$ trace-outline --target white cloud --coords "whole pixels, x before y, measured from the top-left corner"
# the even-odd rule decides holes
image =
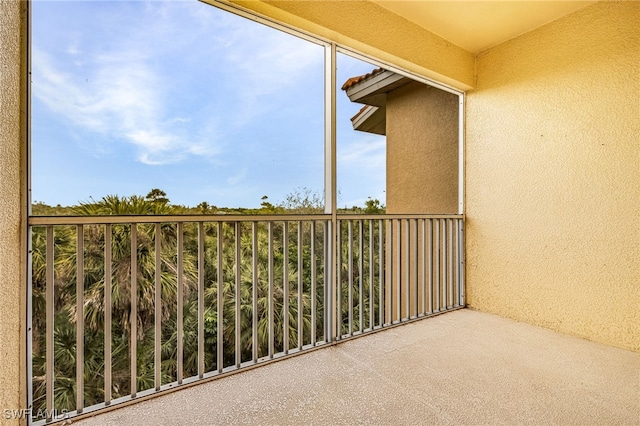
[[[362,135],[350,143],[345,147],[341,149],[339,144],[337,155],[339,167],[366,169],[385,170],[386,164],[386,140],[383,136],[367,135]]]
[[[117,31],[104,35],[109,49],[88,50],[83,54],[82,40],[75,34],[72,43],[60,53],[42,51],[34,41],[33,52],[33,96],[63,118],[68,125],[111,139],[120,140],[136,146],[138,153],[138,160],[147,164],[162,164],[179,161],[191,155],[213,155],[216,151],[209,133],[206,143],[194,137],[190,119],[180,115],[174,115],[167,94],[170,84],[167,80],[166,69],[154,62],[165,53],[166,48],[171,46],[171,36],[154,46],[148,40],[156,40],[167,29],[163,27],[151,25],[150,30],[156,34],[132,31],[124,37]],[[89,136],[87,143],[94,138]]]
[[[274,95],[279,93],[285,96],[292,85],[306,84],[306,73],[312,67],[322,67],[322,49],[315,45],[203,4],[192,5],[179,2],[149,2],[141,8],[145,18],[142,25],[130,25],[134,17],[128,16],[114,28],[115,17],[106,13],[77,21],[94,21],[91,34],[81,25],[65,36],[66,46],[58,53],[44,51],[34,42],[33,50],[34,70],[33,95],[72,126],[131,144],[137,148],[139,161],[148,164],[160,164],[181,161],[192,155],[211,156],[221,151],[220,140],[231,126],[240,127],[283,106]],[[195,90],[194,96],[204,96],[198,92],[198,83],[203,91],[212,91],[205,106],[189,99],[189,90]],[[226,77],[220,80],[215,76],[203,76],[203,69]],[[227,91],[224,98],[221,91],[214,92],[210,85],[217,85]],[[182,106],[173,106],[177,96]],[[224,122],[226,130],[221,127],[217,122]]]

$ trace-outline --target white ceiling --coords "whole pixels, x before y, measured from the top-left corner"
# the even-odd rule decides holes
[[[510,1],[483,1],[459,0],[437,1],[393,0],[372,0],[377,4],[406,19],[473,53],[478,53],[584,7],[596,1],[552,1],[540,0]]]

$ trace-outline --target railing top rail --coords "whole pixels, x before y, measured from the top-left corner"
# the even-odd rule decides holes
[[[119,215],[87,216],[30,216],[28,223],[32,226],[55,225],[76,225],[85,224],[89,225],[106,224],[129,224],[134,223],[138,224],[153,223],[186,223],[209,222],[273,222],[323,220],[330,220],[332,215],[324,214],[317,214],[313,215]],[[462,219],[464,215],[452,214],[372,214],[368,215],[356,214],[338,214],[338,220],[373,220],[396,219]]]
[[[347,220],[351,219],[360,220],[369,220],[392,219],[463,219],[465,215],[457,214],[367,214],[337,214],[337,220]]]
[[[29,225],[66,225],[89,224],[128,224],[135,223],[139,224],[152,223],[186,223],[209,222],[256,222],[295,221],[326,220],[330,219],[330,215],[107,215],[97,216],[33,216],[29,218]]]

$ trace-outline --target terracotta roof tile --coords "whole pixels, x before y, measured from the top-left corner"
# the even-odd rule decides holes
[[[342,90],[346,90],[355,85],[376,75],[384,71],[386,71],[382,68],[377,68],[372,71],[372,72],[362,75],[354,77],[349,78],[342,86],[341,88]]]
[[[365,105],[350,119],[352,122],[354,121],[370,107],[369,105]]]

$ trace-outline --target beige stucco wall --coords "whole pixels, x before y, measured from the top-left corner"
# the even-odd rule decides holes
[[[21,166],[24,152],[21,136],[23,129],[21,125],[21,84],[23,83],[21,67],[23,56],[21,52],[21,10],[27,2],[13,1],[0,1],[0,193],[0,401],[0,424],[18,424],[17,420],[5,419],[5,409],[15,409],[26,408],[25,390],[25,340],[23,336],[25,321],[25,286],[24,249],[22,244],[23,221],[21,185],[24,170]]]
[[[467,302],[471,307],[613,345],[638,351],[640,344],[640,2],[598,3],[482,53],[477,60],[477,90],[468,94],[466,123]]]
[[[231,2],[274,19],[278,21],[333,41],[414,72],[447,84],[462,90],[467,90],[474,85],[474,54],[405,19],[391,13],[383,7],[368,1],[335,0],[323,1],[279,1],[231,0]]]
[[[413,82],[390,92],[387,96],[386,111],[386,171],[387,175],[386,190],[386,213],[428,213],[437,214],[458,212],[458,96],[417,82]]]
[[[413,82],[387,93],[386,105],[386,212],[390,214],[457,214],[458,208],[459,96],[417,82]],[[387,305],[392,308],[387,313],[386,322],[417,315],[416,300],[421,300],[422,294],[416,281],[418,264],[415,253],[406,253],[407,238],[410,238],[411,246],[418,240],[417,245],[422,246],[421,234],[403,222],[399,230],[396,222],[391,233],[390,224],[387,228],[387,246],[392,248],[386,259],[388,271],[394,265],[401,265],[408,261],[410,265],[410,272],[403,267],[398,282],[398,270],[386,278],[392,283],[385,295]],[[401,303],[399,313],[395,303],[390,303],[391,291],[395,298],[398,292],[398,284]],[[409,296],[409,310],[407,313],[406,296],[408,290]],[[399,232],[401,248],[398,252],[398,236]]]

